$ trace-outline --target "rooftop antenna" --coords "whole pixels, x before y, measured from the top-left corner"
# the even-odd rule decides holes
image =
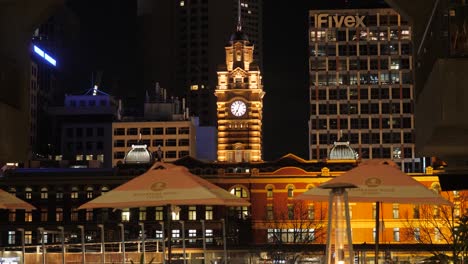
[[[238,17],[237,30],[238,32],[242,31],[241,16],[241,0],[238,0]]]

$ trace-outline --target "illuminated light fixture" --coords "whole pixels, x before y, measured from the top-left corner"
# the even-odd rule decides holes
[[[97,95],[98,87],[97,85],[94,85],[93,90],[93,96],[96,96]]]
[[[56,66],[56,60],[52,57],[46,53],[41,49],[38,47],[34,45],[33,44],[33,48],[34,52],[54,66]]]

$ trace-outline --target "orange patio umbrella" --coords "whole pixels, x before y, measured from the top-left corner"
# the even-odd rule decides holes
[[[379,231],[379,203],[383,202],[388,203],[419,204],[450,205],[451,203],[437,193],[430,190],[425,186],[401,171],[397,164],[390,160],[375,159],[365,161],[361,163],[356,167],[346,172],[340,176],[334,178],[322,184],[317,188],[310,189],[296,197],[296,199],[303,200],[328,201],[331,192],[330,188],[335,186],[353,185],[357,187],[347,189],[348,197],[349,201],[356,202],[361,202],[376,203],[376,211],[375,228]],[[378,263],[379,241],[379,232],[376,232],[375,253],[375,263]]]
[[[119,209],[126,208],[145,207],[169,205],[213,205],[236,206],[247,206],[251,204],[244,199],[240,198],[217,186],[189,172],[187,168],[170,164],[156,162],[148,171],[141,175],[96,198],[80,206],[79,209],[105,208],[115,208]]]
[[[15,209],[19,209],[32,210],[36,209],[35,207],[28,203],[5,191],[0,189],[0,209],[11,209],[11,210]]]

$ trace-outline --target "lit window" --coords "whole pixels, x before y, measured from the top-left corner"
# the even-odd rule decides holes
[[[206,206],[205,209],[205,220],[213,220],[213,207],[211,206]]]
[[[59,199],[63,199],[63,191],[61,190],[57,190],[56,195],[56,199],[61,200]]]
[[[74,199],[78,199],[78,188],[76,187],[72,187],[71,192],[71,198]]]
[[[419,228],[415,228],[414,231],[414,237],[415,241],[420,241],[420,230]]]
[[[9,213],[8,218],[9,222],[15,222],[16,220],[16,212],[13,208],[13,210],[10,210]]]
[[[180,1],[179,5],[180,3],[180,7],[184,7],[185,5],[185,1],[181,0],[183,1]]]
[[[163,220],[163,207],[156,207],[155,216],[155,220],[159,221]]]
[[[189,206],[188,217],[189,220],[196,220],[197,216],[196,206]]]
[[[176,229],[173,229],[172,232],[172,238],[175,239],[175,243],[179,243],[181,241],[177,238],[180,238],[180,230]]]
[[[86,191],[87,189],[86,195],[87,199],[92,199],[93,197],[93,187],[87,187]]]
[[[315,209],[314,204],[309,204],[308,207],[308,219],[311,220],[315,219]]]
[[[60,222],[63,221],[63,209],[61,208],[57,208],[56,211],[56,222]]]
[[[266,211],[267,220],[272,220],[274,219],[273,206],[271,205],[267,205],[266,209],[267,213]]]
[[[25,214],[25,222],[32,222],[32,212],[30,211],[26,211]]]
[[[83,159],[83,155],[76,155],[76,160],[78,161],[82,161]]]
[[[16,243],[16,232],[14,231],[8,231],[8,244],[10,244],[11,245]]]
[[[24,238],[25,244],[32,244],[32,231],[25,231]]]
[[[238,197],[243,198],[247,198],[248,196],[247,192],[244,188],[240,187],[236,187],[234,188],[230,191],[231,193],[232,194]]]
[[[86,160],[88,161],[93,160],[93,156],[91,153],[90,155],[86,155]]]
[[[86,221],[93,221],[93,210],[91,209],[86,209]]]
[[[26,187],[28,188],[25,188],[25,199],[29,199],[28,200],[32,199],[32,189],[30,187]]]
[[[400,229],[398,228],[394,228],[393,231],[393,239],[395,242],[399,242],[400,240]]]
[[[163,237],[163,232],[159,230],[156,230],[155,233],[155,238],[158,239],[162,239]]]
[[[103,195],[110,190],[109,189],[109,188],[105,186],[104,185],[101,189],[101,195]]]
[[[290,204],[287,206],[288,210],[288,218],[289,220],[293,220],[294,218],[294,206]]]
[[[146,209],[145,207],[141,207],[139,211],[139,220],[141,221],[145,221],[146,219]]]
[[[127,209],[123,209],[122,212],[121,217],[122,221],[128,222],[130,219],[130,212],[128,208]]]
[[[47,199],[48,197],[48,189],[44,187],[42,188],[41,189],[41,199]]]
[[[393,217],[394,219],[398,219],[399,217],[399,204],[393,204],[393,211],[392,209],[393,213]]]
[[[194,229],[189,229],[188,233],[189,239],[189,243],[196,243],[196,241],[197,231]]]
[[[269,186],[268,188],[267,186],[267,198],[272,198],[273,196],[273,187]]]
[[[209,243],[213,243],[213,230],[211,229],[206,229],[205,234],[206,238],[206,242]]]
[[[294,196],[294,186],[290,185],[289,184],[287,191],[288,197],[291,198]]]

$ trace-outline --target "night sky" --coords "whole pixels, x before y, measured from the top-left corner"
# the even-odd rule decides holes
[[[296,0],[280,5],[278,1],[264,0],[264,19],[263,23],[264,39],[264,63],[263,76],[265,95],[263,112],[264,160],[275,160],[288,153],[292,153],[303,158],[308,158],[308,118],[309,114],[308,65],[308,45],[307,38],[308,10],[317,9],[352,8],[377,6],[383,7],[383,1],[374,0],[360,1],[332,0],[328,1]],[[68,92],[73,93],[83,91],[83,87],[89,87],[91,78],[91,71],[103,71],[101,86],[108,92],[127,101],[136,101],[138,95],[144,88],[135,87],[136,80],[135,63],[135,28],[136,0],[102,0],[98,1],[86,0],[73,0],[67,2],[67,6],[76,14],[80,24],[79,41],[80,52],[76,52],[75,59],[80,60],[80,67],[76,69],[76,78],[73,86],[68,87]]]

